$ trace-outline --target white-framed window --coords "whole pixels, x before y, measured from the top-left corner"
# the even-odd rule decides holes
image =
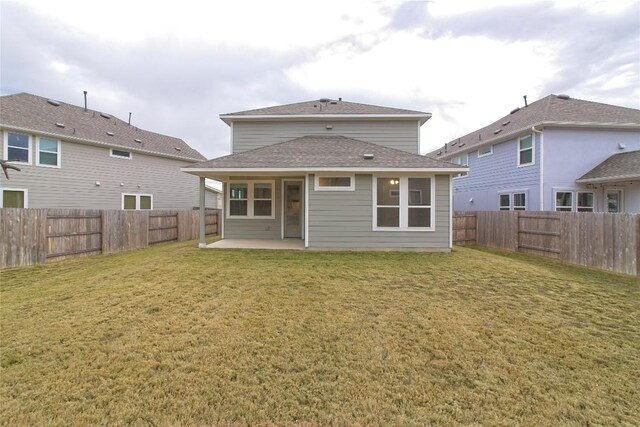
[[[535,149],[533,140],[532,135],[529,135],[518,138],[518,166],[524,166],[533,165],[535,162]]]
[[[576,209],[577,207],[577,212],[594,212],[594,192],[580,191],[577,194],[577,198],[576,203],[577,201]]]
[[[434,215],[435,211],[434,202],[435,180],[433,176],[426,177],[394,176],[373,176],[373,196],[374,200],[373,213],[373,231],[404,231],[409,230],[434,231]]]
[[[6,188],[0,188],[1,197],[0,198],[0,207],[9,208],[28,208],[28,189]]]
[[[315,191],[355,191],[355,175],[329,175],[315,174]]]
[[[43,137],[37,137],[36,158],[36,165],[38,166],[58,168],[61,166],[61,156],[60,141],[55,139]]]
[[[490,146],[486,146],[479,148],[478,153],[478,157],[484,157],[493,154],[493,145],[488,145]]]
[[[499,210],[503,211],[507,211],[511,210],[511,195],[509,194],[499,194]]]
[[[232,219],[236,218],[241,219],[275,219],[275,206],[274,202],[275,186],[275,181],[232,181],[227,183],[227,210],[226,217]]]
[[[526,193],[513,193],[513,210],[516,211],[525,211],[527,206],[526,201]]]
[[[451,163],[467,167],[469,162],[469,158],[468,153],[457,155],[447,160]],[[468,174],[468,172],[460,172],[460,173],[453,177],[453,178],[466,177]]]
[[[573,209],[573,193],[570,191],[555,191],[555,211],[560,211],[571,212]]]
[[[30,135],[12,132],[4,132],[4,159],[13,163],[28,164],[32,163],[31,155],[32,149],[32,140]]]
[[[111,148],[113,149],[110,149],[110,156],[113,157],[117,158],[130,159],[132,158],[132,154],[130,151],[115,149]]]
[[[153,210],[153,195],[149,194],[134,194],[122,193],[122,210]]]

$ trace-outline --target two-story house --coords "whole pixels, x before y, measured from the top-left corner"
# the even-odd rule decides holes
[[[198,178],[180,172],[181,167],[204,160],[203,156],[180,139],[140,129],[109,114],[24,93],[0,97],[0,155],[21,171],[10,170],[10,179],[0,176],[0,207],[120,209],[176,209],[191,208],[198,205]],[[218,194],[213,190],[207,192],[207,206],[216,207]]]
[[[463,167],[420,155],[420,127],[432,116],[428,113],[327,99],[311,101],[220,115],[221,119],[230,126],[232,154],[183,168],[185,172],[201,177],[201,190],[207,177],[223,182],[225,201],[222,230],[223,239],[297,239],[310,249],[386,249],[397,248],[448,251],[451,247],[451,176],[468,170]]]
[[[518,108],[491,124],[454,140],[427,155],[433,158],[468,166],[470,170],[453,178],[454,211],[511,210],[594,212],[640,212],[640,110],[576,99],[563,95],[550,95],[523,107]]]

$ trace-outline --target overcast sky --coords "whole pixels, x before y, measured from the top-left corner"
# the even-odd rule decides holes
[[[229,154],[229,128],[217,117],[223,113],[327,97],[429,112],[434,116],[422,127],[422,153],[500,118],[522,103],[525,94],[530,102],[552,93],[566,93],[573,97],[640,109],[640,0],[485,1],[479,0],[434,0],[429,2],[275,1],[177,2],[110,1],[0,2],[0,94],[27,92],[82,106],[84,89],[88,91],[89,108],[110,113],[126,121],[132,111],[132,123],[141,128],[182,138],[208,158]]]

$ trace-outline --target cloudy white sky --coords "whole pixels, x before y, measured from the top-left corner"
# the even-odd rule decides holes
[[[229,128],[218,118],[218,114],[325,97],[431,112],[434,116],[422,127],[422,153],[494,121],[522,103],[525,94],[530,102],[552,93],[565,93],[577,98],[640,108],[640,0],[568,0],[548,1],[480,0],[434,0],[426,2],[299,1],[145,2],[111,0],[107,2],[79,1],[0,2],[0,94],[27,92],[78,105],[83,103],[82,90],[88,90],[89,108],[113,114],[125,120],[132,111],[135,126],[182,138],[209,158],[229,154]]]

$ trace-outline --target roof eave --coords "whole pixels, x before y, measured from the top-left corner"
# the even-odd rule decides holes
[[[415,114],[307,114],[285,115],[249,115],[227,114],[221,114],[220,119],[229,125],[234,121],[283,121],[322,120],[330,119],[335,120],[365,119],[370,120],[386,119],[405,120],[419,120],[421,126],[432,117],[432,113],[417,113]]]
[[[624,175],[612,176],[596,178],[580,178],[575,181],[576,183],[587,184],[592,184],[612,182],[631,181],[640,180],[640,174],[633,174],[631,175]]]
[[[452,174],[456,174],[469,171],[468,167],[427,168],[386,167],[306,167],[284,168],[210,168],[184,167],[180,169],[183,172],[203,177],[220,176],[277,175],[284,175],[329,172],[354,173],[383,173],[387,172],[404,174],[411,173]]]

